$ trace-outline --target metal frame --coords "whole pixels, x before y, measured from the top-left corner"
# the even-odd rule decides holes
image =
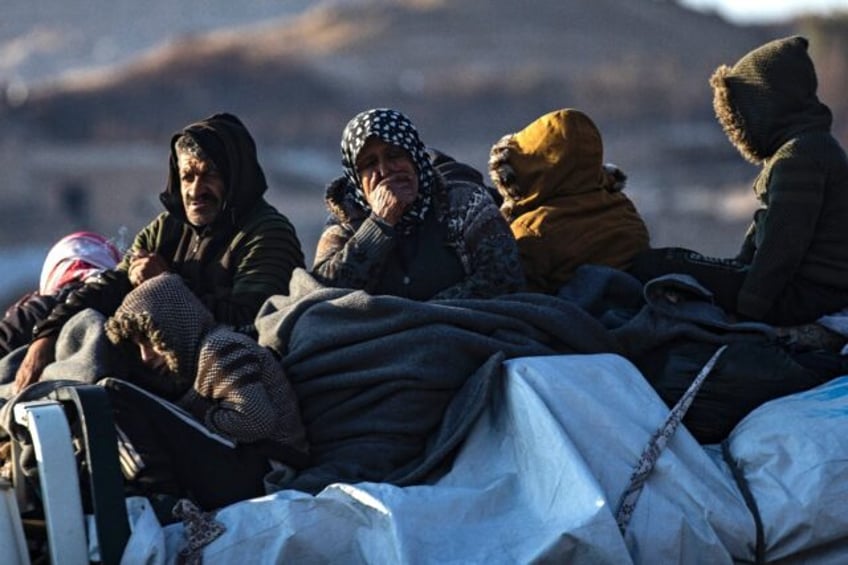
[[[62,403],[56,401],[33,401],[15,405],[14,412],[16,422],[28,429],[32,440],[39,472],[39,482],[47,532],[50,560],[55,565],[87,563],[89,559],[88,548],[76,462],[72,446],[72,437]],[[16,463],[15,484],[20,486],[25,481],[19,467]]]
[[[117,449],[117,438],[107,391],[96,385],[62,386],[53,391],[46,400],[23,402],[14,407],[15,422],[27,428],[31,437],[38,467],[40,495],[46,522],[50,561],[55,565],[84,563],[89,561],[89,543],[86,531],[85,512],[93,514],[94,529],[90,534],[94,536],[99,553],[99,562],[108,565],[119,564],[130,535],[130,530]],[[73,437],[69,422],[75,419],[79,424],[90,496],[83,500],[77,460],[73,447]],[[18,503],[21,507],[33,498],[24,488],[25,481],[18,460],[14,460],[14,482]]]
[[[0,479],[0,540],[4,540],[0,544],[0,562],[11,564],[30,565],[29,554],[14,486],[4,479]]]

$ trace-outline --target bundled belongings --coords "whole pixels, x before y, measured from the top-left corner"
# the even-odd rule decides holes
[[[460,447],[449,471],[425,485],[402,487],[384,483],[332,484],[314,496],[291,490],[223,508],[211,518],[218,536],[211,542],[198,535],[192,524],[162,527],[138,517],[125,557],[136,562],[162,563],[190,550],[207,563],[229,563],[250,555],[264,562],[420,563],[599,563],[603,564],[800,562],[822,564],[843,562],[848,547],[848,514],[844,502],[844,478],[848,469],[848,443],[844,432],[848,403],[848,379],[841,378],[811,390],[768,402],[751,412],[729,436],[724,452],[699,445],[685,427],[679,427],[661,453],[644,487],[623,535],[615,519],[617,504],[646,445],[668,416],[668,409],[631,363],[617,355],[560,355],[507,360],[494,384],[494,393]],[[747,503],[742,489],[749,491],[752,506]]]
[[[608,327],[622,347],[625,356],[633,362],[670,407],[675,404],[707,361],[722,344],[728,346],[709,377],[700,388],[683,422],[694,436],[704,444],[722,441],[740,420],[752,410],[766,401],[811,388],[848,372],[848,362],[837,354],[825,352],[797,352],[783,342],[773,327],[763,323],[734,321],[722,308],[714,304],[710,292],[689,275],[666,275],[649,281],[643,288],[632,275],[608,267],[587,265],[578,269],[575,278],[561,289],[559,296],[580,305]]]

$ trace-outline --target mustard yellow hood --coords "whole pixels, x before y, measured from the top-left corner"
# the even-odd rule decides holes
[[[561,109],[539,117],[518,133],[506,135],[493,146],[490,153],[489,168],[490,177],[504,199],[503,209],[506,215],[514,217],[520,215],[522,211],[538,207],[552,198],[570,194],[578,194],[606,187],[608,179],[603,170],[603,145],[599,130],[590,118],[579,110],[571,109]]]

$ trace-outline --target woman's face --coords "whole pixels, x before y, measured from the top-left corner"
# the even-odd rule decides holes
[[[401,147],[390,144],[377,137],[371,137],[365,143],[356,158],[355,166],[366,198],[372,205],[371,196],[377,187],[382,183],[386,189],[405,200],[414,199],[418,192],[418,178],[416,166],[408,152]]]

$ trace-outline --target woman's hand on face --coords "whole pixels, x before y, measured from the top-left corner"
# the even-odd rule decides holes
[[[418,196],[419,186],[416,166],[407,150],[402,147],[388,143],[377,137],[369,137],[356,158],[356,171],[360,179],[362,190],[374,215],[393,226],[400,220],[404,213],[413,203]]]
[[[369,196],[369,203],[374,214],[390,225],[395,225],[415,200],[418,194],[417,179],[411,178],[407,172],[398,172],[390,175],[382,179],[371,192]]]

